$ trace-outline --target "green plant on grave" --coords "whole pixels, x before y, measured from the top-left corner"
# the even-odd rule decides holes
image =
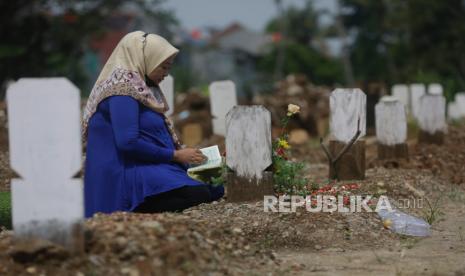
[[[423,217],[431,226],[436,220],[437,222],[438,218],[444,214],[441,209],[441,204],[440,206],[441,200],[443,195],[441,195],[432,202],[427,198],[425,196],[425,201],[427,205],[427,209],[423,211]]]
[[[0,228],[4,227],[8,229],[11,229],[12,225],[11,210],[11,196],[10,192],[0,192]]]
[[[222,165],[215,175],[210,176],[210,178],[208,182],[209,183],[213,186],[215,186],[226,185],[227,181],[226,182],[227,174],[227,173],[229,170],[227,166],[225,161],[223,159]]]
[[[300,195],[304,196],[308,194],[307,187],[307,181],[303,176],[304,163],[300,162],[297,162],[289,160],[289,154],[290,146],[288,142],[288,134],[286,130],[290,118],[300,112],[300,107],[296,105],[290,104],[288,106],[288,111],[286,115],[281,121],[281,132],[279,137],[273,142],[272,149],[272,156],[274,176],[274,190],[279,194],[296,195]]]

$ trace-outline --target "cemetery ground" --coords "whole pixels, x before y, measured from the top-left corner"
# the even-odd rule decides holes
[[[376,160],[376,143],[374,138],[367,137],[367,165],[366,180],[339,182],[332,184],[340,189],[344,184],[354,194],[387,195],[391,200],[428,198],[431,208],[424,200],[422,208],[410,208],[404,211],[432,221],[432,235],[423,239],[398,235],[385,228],[376,213],[309,213],[302,209],[295,213],[264,213],[263,202],[243,203],[229,203],[223,200],[212,204],[204,204],[177,214],[140,214],[118,213],[110,215],[99,214],[85,222],[85,254],[74,255],[57,246],[42,241],[14,242],[12,232],[3,228],[0,232],[0,275],[151,275],[154,271],[159,275],[205,274],[212,271],[217,274],[250,275],[274,274],[309,275],[357,274],[362,275],[465,275],[465,138],[465,125],[449,125],[449,130],[444,146],[418,145],[414,134],[409,138],[410,162],[384,163]],[[328,162],[316,141],[305,145],[293,147],[294,157],[306,163],[306,170],[314,189],[327,186]],[[0,192],[8,192],[10,179],[15,175],[8,169],[8,154],[6,131],[0,131]]]

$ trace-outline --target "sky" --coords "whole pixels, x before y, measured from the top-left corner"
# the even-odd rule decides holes
[[[167,0],[162,6],[173,11],[183,27],[189,30],[209,26],[220,27],[224,27],[233,22],[238,22],[252,30],[259,31],[263,31],[268,21],[277,15],[276,5],[274,0]],[[326,8],[332,11],[336,9],[336,0],[313,0],[316,9],[321,9]],[[285,7],[292,5],[299,7],[304,7],[306,0],[282,0]]]

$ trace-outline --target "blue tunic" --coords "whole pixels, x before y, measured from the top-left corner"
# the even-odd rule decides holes
[[[172,161],[175,148],[172,138],[165,123],[163,115],[149,109],[130,96],[112,96],[99,103],[97,110],[91,118],[88,125],[87,150],[85,166],[84,188],[85,198],[85,217],[90,217],[97,212],[131,211],[144,201],[144,198],[188,185],[206,185],[189,177],[186,172],[187,166]],[[220,195],[215,197],[221,197],[223,191],[221,187]]]

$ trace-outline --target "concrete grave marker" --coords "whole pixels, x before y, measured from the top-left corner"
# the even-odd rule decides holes
[[[82,152],[80,128],[80,95],[78,90],[71,82],[64,78],[56,78],[34,79],[25,78],[20,80],[9,87],[7,93],[9,125],[10,160],[12,169],[21,177],[12,180],[12,210],[14,233],[19,238],[43,238],[77,251],[83,251],[83,242],[81,224],[84,212],[82,180],[72,178],[80,170]]]
[[[210,84],[209,90],[211,113],[213,117],[212,123],[213,127],[213,133],[217,135],[226,136],[226,126],[225,119],[226,115],[233,107],[237,105],[237,101],[236,90],[234,82],[228,80],[226,81],[217,81]]]
[[[387,159],[408,158],[408,147],[406,143],[407,135],[407,119],[404,104],[395,97],[383,97],[379,103],[375,106],[376,126],[376,134],[378,142],[378,159]]]
[[[447,107],[447,111],[448,119],[451,120],[458,120],[462,118],[463,116],[463,114],[460,109],[458,103],[454,101],[455,102],[452,102],[448,103]]]
[[[447,111],[448,119],[451,120],[459,120],[465,117],[465,92],[459,92],[455,94],[455,97],[453,102],[448,103],[447,107]]]
[[[159,86],[165,97],[169,107],[169,109],[165,114],[166,116],[170,116],[173,114],[174,110],[174,81],[173,76],[169,75],[164,78],[164,80],[160,82]]]
[[[236,106],[226,114],[226,165],[234,171],[228,174],[227,197],[229,201],[263,200],[263,195],[273,195],[273,177],[272,172],[265,171],[272,163],[271,121],[271,115],[269,111],[262,106]]]
[[[418,139],[420,143],[427,143],[442,144],[444,141],[444,135],[447,129],[446,118],[445,119],[446,107],[446,101],[444,97],[440,95],[432,95],[428,94],[421,97],[419,111],[418,116],[418,120],[420,128],[419,135]]]
[[[443,88],[441,84],[436,83],[432,83],[428,85],[428,93],[432,95],[443,95]]]
[[[465,92],[460,92],[455,94],[455,101],[458,107],[458,109],[462,117],[465,117]]]
[[[346,143],[350,141],[357,129],[358,122],[360,122],[361,137],[365,136],[366,130],[366,95],[361,89],[335,89],[330,96],[330,109],[331,113],[330,124],[330,130],[334,140]]]
[[[393,86],[391,92],[392,96],[396,97],[404,106],[406,111],[408,112],[410,109],[410,94],[409,87],[406,85],[402,84],[398,84]]]
[[[411,84],[410,86],[411,100],[411,109],[413,117],[418,120],[418,115],[420,103],[420,98],[426,93],[425,90],[425,85],[423,84]]]
[[[334,164],[330,166],[330,178],[341,180],[364,179],[365,175],[365,141],[357,138],[364,137],[366,130],[366,96],[364,92],[359,89],[335,89],[330,96],[330,105],[331,115],[330,122],[331,138],[329,152],[325,151],[329,157],[334,157],[335,162],[329,162]]]

